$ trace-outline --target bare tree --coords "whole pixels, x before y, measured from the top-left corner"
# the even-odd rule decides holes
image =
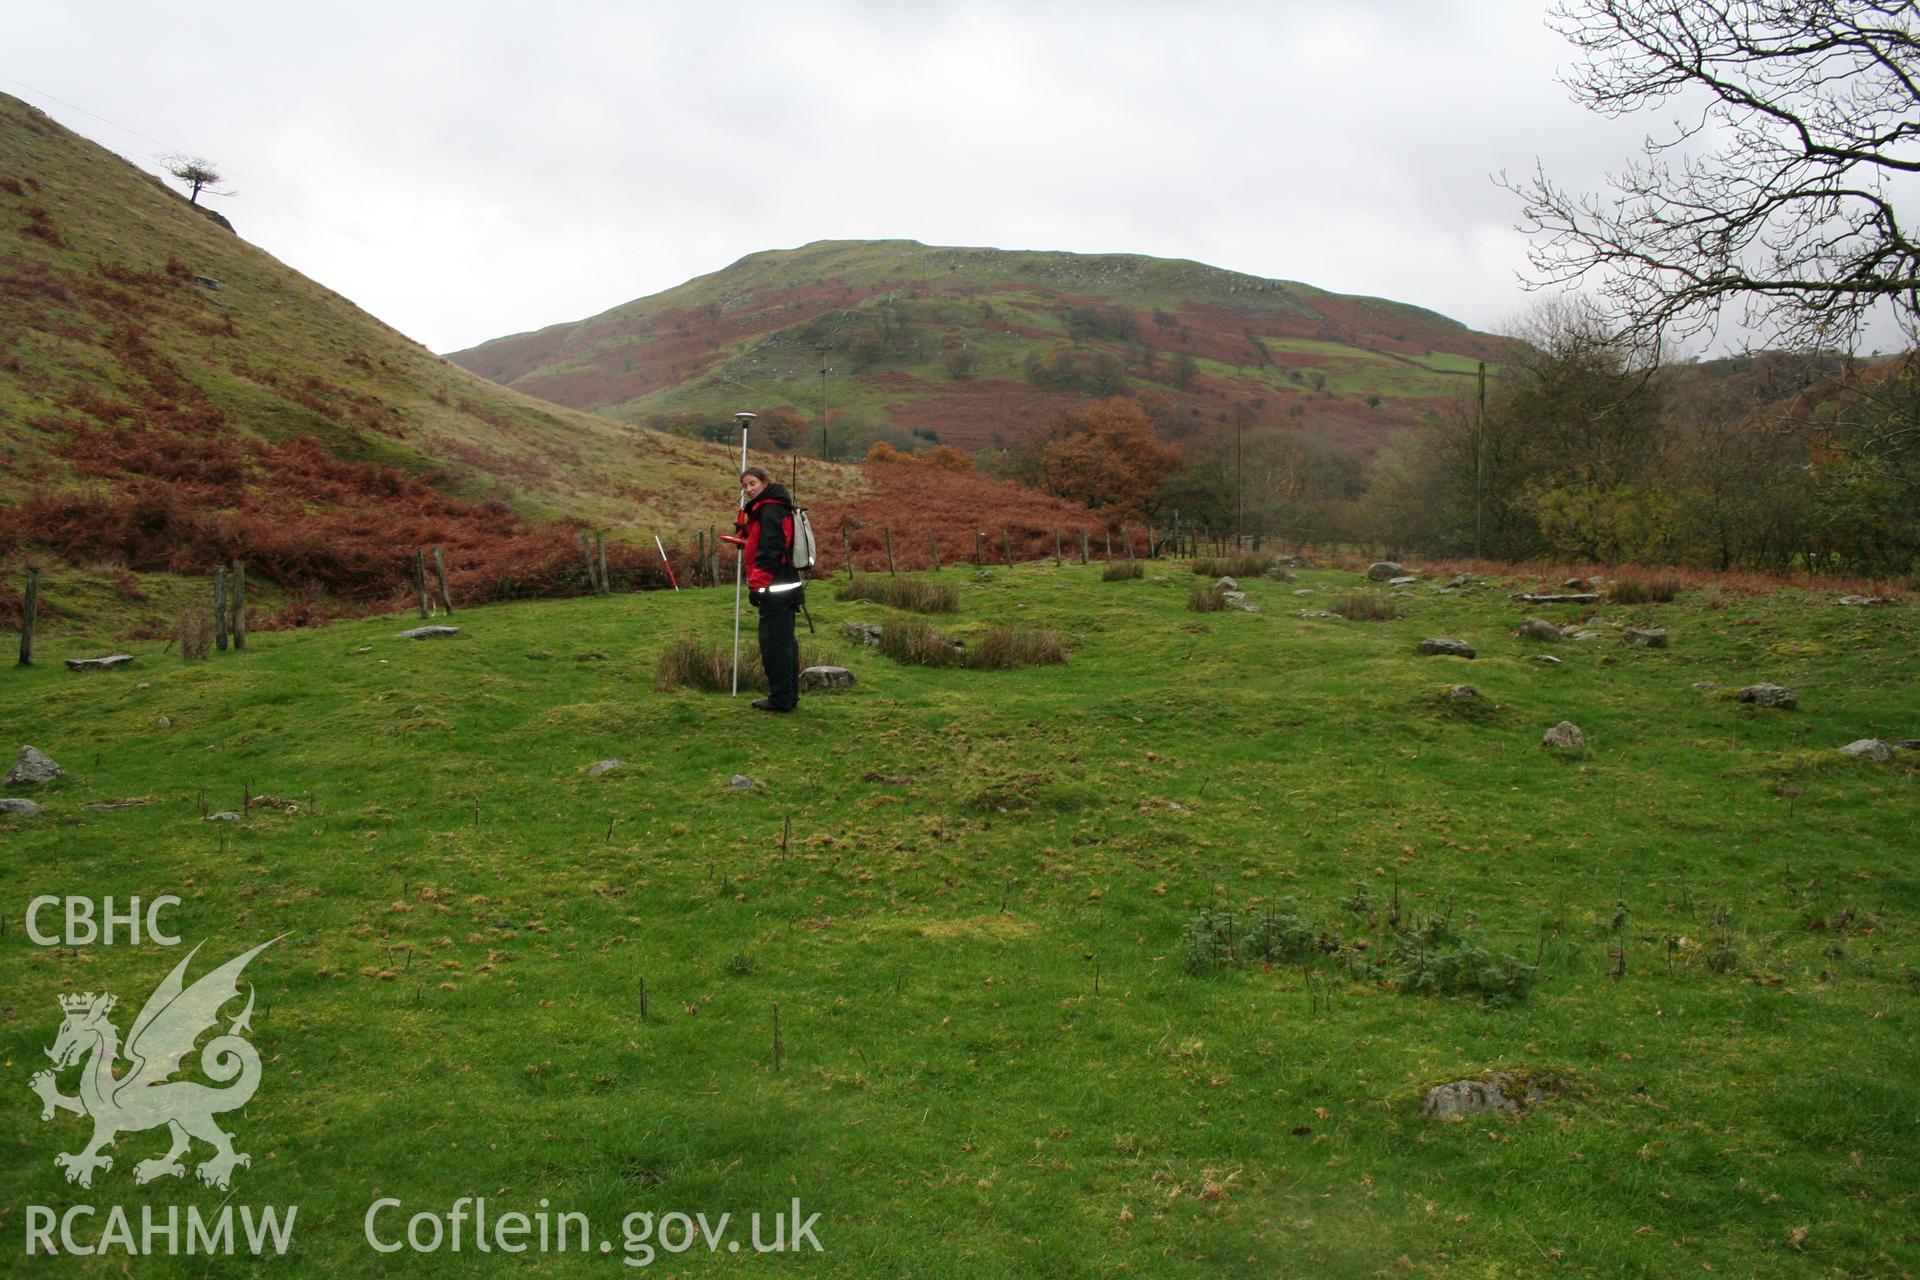
[[[1754,334],[1800,346],[1853,345],[1870,319],[1891,314],[1912,340],[1920,340],[1920,254],[1895,200],[1920,175],[1920,41],[1914,0],[1563,0],[1550,20],[1585,56],[1568,81],[1577,100],[1601,115],[1622,116],[1663,105],[1682,113],[1667,132],[1650,135],[1605,196],[1571,193],[1538,170],[1528,182],[1502,181],[1526,201],[1521,229],[1536,237],[1530,256],[1540,285],[1595,285],[1608,323],[1646,344],[1713,333],[1729,303]]]
[[[222,181],[224,176],[218,171],[213,162],[204,158],[176,155],[166,159],[163,163],[168,173],[190,187],[190,203],[197,203],[197,199],[202,190]]]

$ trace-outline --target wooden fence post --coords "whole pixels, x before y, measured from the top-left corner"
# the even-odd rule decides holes
[[[975,559],[977,567],[984,567],[983,550],[983,531],[976,527],[975,534]]]
[[[928,540],[932,570],[938,572],[941,568],[936,535],[930,530],[928,534]]]
[[[246,584],[244,560],[234,559],[230,595],[230,604],[232,612],[232,623],[231,628],[234,648],[236,652],[244,650],[246,642]]]
[[[1080,543],[1080,562],[1083,566],[1089,564],[1090,560],[1088,534],[1085,527],[1081,527],[1079,531]]]
[[[451,602],[442,549],[438,545],[434,549],[434,560],[442,604],[447,615],[451,616],[454,611]]]
[[[580,540],[588,576],[590,594],[599,594],[599,585],[595,565],[590,534],[585,529],[580,532]],[[423,617],[427,616],[423,609]]]
[[[1010,568],[1013,563],[1011,555],[1010,536],[1007,528],[1003,526],[1003,553],[1006,565]]]
[[[843,545],[843,553],[846,559],[846,568],[850,582],[855,578],[855,570],[849,532],[847,528],[843,523],[841,530]]]
[[[412,572],[417,593],[420,617],[424,620],[432,618],[432,608],[424,574],[424,551],[416,547],[412,562]]]
[[[219,652],[226,652],[228,647],[227,566],[223,564],[216,568],[214,579],[214,588],[215,646]]]
[[[39,571],[37,567],[28,566],[23,610],[18,665],[31,666],[37,614],[37,586]]]
[[[1062,560],[1061,536],[1057,527],[1053,532],[1053,538],[1055,546],[1054,555],[1055,567],[1060,567]]]
[[[596,535],[598,550],[598,563],[601,588],[603,594],[611,594],[611,589],[607,566],[606,547],[604,533]]]
[[[1129,561],[1134,561],[1135,555],[1130,531],[1124,523],[1121,528],[1123,541]],[[1149,544],[1151,544],[1151,535],[1149,526]]]
[[[891,533],[890,527],[883,527],[883,531],[889,575],[897,576]]]
[[[697,584],[705,569],[706,557],[705,531],[696,530],[696,538],[695,575],[690,585]]]
[[[1110,526],[1104,531],[1105,541],[1105,558],[1108,562],[1112,560],[1112,530]]]

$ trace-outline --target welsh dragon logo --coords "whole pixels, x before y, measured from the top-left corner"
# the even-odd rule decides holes
[[[238,980],[249,962],[279,937],[242,954],[185,987],[182,978],[199,945],[178,964],[148,998],[132,1025],[122,1054],[119,1032],[108,1018],[118,999],[106,992],[60,996],[64,1018],[54,1045],[46,1051],[55,1069],[36,1072],[29,1085],[43,1102],[42,1121],[63,1110],[92,1118],[92,1140],[79,1152],[54,1156],[69,1182],[90,1188],[95,1170],[111,1170],[114,1160],[101,1152],[121,1134],[167,1126],[173,1143],[165,1155],[139,1162],[134,1169],[134,1182],[143,1184],[163,1176],[184,1177],[182,1158],[196,1137],[214,1148],[213,1156],[196,1167],[200,1181],[226,1190],[235,1166],[250,1166],[250,1156],[234,1150],[231,1136],[216,1125],[214,1116],[241,1108],[253,1097],[261,1078],[261,1058],[242,1033],[249,1031],[254,1002],[250,984],[244,1009],[200,1051],[200,1070],[223,1088],[173,1077],[202,1034],[218,1023],[222,1007],[239,996]],[[77,1098],[59,1094],[55,1073],[89,1057],[80,1077]],[[116,1075],[115,1065],[123,1056],[128,1068]]]

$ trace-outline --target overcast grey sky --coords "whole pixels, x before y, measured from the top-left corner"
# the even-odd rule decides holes
[[[880,3],[418,3],[239,4],[14,0],[0,57],[0,87],[153,172],[170,151],[210,157],[230,176],[218,207],[246,238],[440,352],[580,317],[720,268],[748,253],[821,239],[903,237],[929,243],[1159,255],[1416,303],[1485,330],[1527,307],[1517,199],[1491,181],[1502,169],[1524,176],[1539,158],[1566,184],[1597,189],[1653,122],[1601,120],[1577,108],[1555,78],[1573,53],[1544,23],[1545,6],[1513,0],[1317,0]]]

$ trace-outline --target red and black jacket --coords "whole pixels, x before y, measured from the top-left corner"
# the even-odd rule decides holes
[[[763,591],[779,583],[798,583],[799,576],[792,563],[793,503],[788,491],[779,483],[770,483],[736,516],[736,531],[744,540],[743,552],[750,591]]]

